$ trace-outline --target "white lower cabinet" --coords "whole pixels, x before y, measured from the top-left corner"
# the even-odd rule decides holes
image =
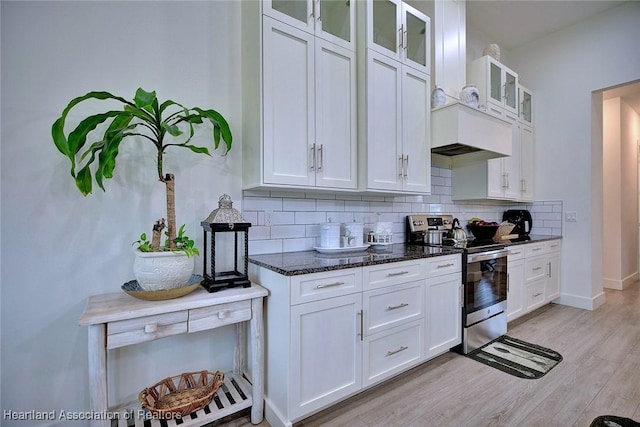
[[[508,248],[507,264],[507,321],[510,321],[524,314],[524,283],[525,279],[524,268],[524,247],[520,245]]]
[[[360,331],[359,317],[361,310],[361,299],[359,293],[302,304],[291,307],[291,339],[290,378],[291,418],[297,418],[330,404],[359,390],[361,386],[361,367],[362,363],[361,346],[354,338]]]
[[[251,280],[269,289],[265,310],[266,326],[265,338],[266,362],[266,418],[271,426],[287,426],[365,389],[447,351],[461,342],[461,254],[452,255],[291,276],[283,275],[251,263],[249,270]]]
[[[552,301],[560,295],[560,262],[561,240],[557,239],[542,242],[509,247],[508,270],[507,319],[511,321]]]

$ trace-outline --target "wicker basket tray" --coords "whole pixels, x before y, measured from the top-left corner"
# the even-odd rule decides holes
[[[183,417],[203,408],[212,400],[214,395],[223,383],[225,374],[218,372],[200,371],[202,372],[189,372],[164,379],[140,392],[138,396],[140,403],[158,418],[169,419]]]

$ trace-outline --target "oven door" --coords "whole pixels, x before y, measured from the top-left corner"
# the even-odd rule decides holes
[[[464,310],[464,326],[467,327],[493,316],[506,310],[507,284],[507,249],[501,249],[476,253],[467,255]]]

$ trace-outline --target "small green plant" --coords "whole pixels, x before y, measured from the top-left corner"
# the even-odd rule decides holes
[[[175,245],[170,245],[169,234],[166,230],[165,233],[166,239],[164,245],[160,247],[159,251],[183,251],[188,256],[199,255],[199,251],[195,244],[194,240],[190,239],[185,233],[185,223],[179,229],[177,235],[173,240]],[[148,239],[146,233],[142,233],[139,240],[132,243],[138,245],[136,248],[142,252],[154,252],[152,244]]]

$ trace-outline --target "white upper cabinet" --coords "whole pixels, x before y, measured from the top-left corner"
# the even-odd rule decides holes
[[[358,45],[359,65],[361,129],[360,145],[361,167],[361,189],[371,191],[423,194],[431,192],[430,96],[431,82],[429,74],[425,72],[429,67],[430,20],[427,16],[401,2],[382,0],[359,2],[359,31],[364,31],[366,44]]]
[[[355,13],[352,1],[346,0],[265,0],[263,13],[276,19],[315,35],[334,44],[353,50],[355,42]]]
[[[480,104],[486,104],[488,109],[494,106],[504,109],[504,111],[518,115],[518,92],[517,87],[518,75],[513,71],[490,56],[487,55],[473,61],[470,67],[470,73],[467,84],[476,84],[479,91],[480,97]]]
[[[243,17],[243,188],[273,187],[286,188],[326,188],[354,191],[357,186],[357,131],[356,62],[353,39],[353,9],[347,2],[328,1],[314,2],[286,1],[261,2],[242,2]],[[313,7],[316,14],[311,27],[301,24],[302,6]],[[321,20],[318,11],[323,12]]]
[[[367,28],[366,32],[367,48],[372,49],[384,55],[408,65],[426,74],[430,74],[430,19],[423,13],[399,0],[375,0],[367,2]]]

